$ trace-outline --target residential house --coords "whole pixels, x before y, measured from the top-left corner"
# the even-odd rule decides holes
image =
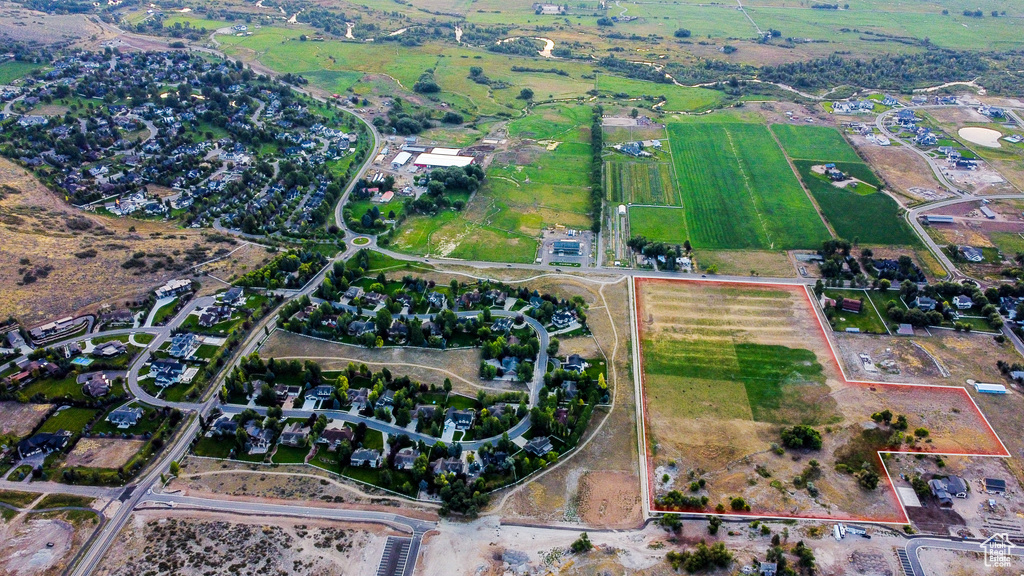
[[[862,309],[863,303],[862,301],[855,299],[847,298],[843,298],[841,305],[841,310],[845,312],[856,313],[860,313]]]
[[[936,497],[941,507],[952,507],[954,503],[953,498],[946,489],[946,483],[938,479],[934,479],[927,482],[932,494],[932,495]]]
[[[333,387],[328,385],[319,385],[306,392],[305,399],[310,401],[314,401],[318,400],[323,401],[331,398],[334,392]]]
[[[485,293],[485,297],[495,306],[502,306],[506,303],[507,299],[507,294],[501,290],[493,289]]]
[[[385,390],[384,393],[379,396],[376,402],[375,408],[390,408],[394,406],[395,392],[394,390]]]
[[[419,419],[432,420],[436,414],[439,406],[427,404],[417,404],[413,411],[413,418]]]
[[[173,336],[168,351],[169,355],[176,358],[188,359],[197,351],[201,344],[197,335],[193,333],[182,333]]]
[[[373,449],[359,448],[353,452],[350,459],[350,464],[353,466],[375,468],[379,468],[382,460],[380,451]]]
[[[972,308],[974,304],[973,300],[968,296],[958,295],[953,297],[953,303],[956,308],[960,310],[964,310]]]
[[[116,340],[112,340],[98,345],[92,350],[92,355],[105,358],[109,358],[118,356],[127,352],[127,348],[125,344]]]
[[[86,396],[97,398],[105,395],[111,390],[111,384],[109,379],[105,373],[101,372],[93,372],[79,375],[77,379],[77,383],[81,384],[83,392]]]
[[[150,366],[150,374],[153,375],[155,382],[159,387],[168,387],[180,382],[185,372],[186,368],[184,364],[175,360],[163,359],[153,360]]]
[[[436,291],[433,291],[427,294],[427,300],[430,307],[441,309],[445,308],[447,305],[447,299],[444,294]]]
[[[157,299],[160,299],[177,295],[190,290],[192,282],[190,279],[175,279],[168,282],[154,291]]]
[[[976,247],[970,246],[960,246],[959,249],[960,254],[967,260],[971,262],[981,262],[984,258],[982,251]]]
[[[224,305],[231,306],[238,306],[243,305],[246,301],[243,287],[232,287],[221,296],[221,301]]]
[[[538,309],[544,304],[545,300],[538,296],[534,296],[529,299],[530,306],[534,309]]]
[[[448,473],[449,474],[459,475],[465,473],[465,463],[459,458],[452,457],[439,459],[431,463],[431,469],[435,475]]]
[[[566,358],[566,361],[562,363],[561,367],[563,370],[570,371],[582,374],[588,365],[588,363],[578,354],[572,354]]]
[[[318,443],[327,445],[328,451],[335,451],[342,441],[350,443],[354,440],[354,430],[348,427],[342,427],[340,428],[328,428],[323,431],[317,441]]]
[[[351,286],[342,296],[350,301],[359,298],[362,296],[364,292],[362,288],[358,286]]]
[[[412,470],[416,460],[421,455],[419,451],[411,447],[407,447],[398,451],[395,456],[393,464],[395,469],[400,470]]]
[[[462,410],[458,410],[453,407],[449,407],[446,413],[445,420],[445,426],[453,426],[458,430],[465,431],[472,427],[475,420],[476,414],[473,409]]]
[[[492,333],[508,333],[511,329],[514,323],[514,319],[510,317],[502,317],[495,320],[491,326]]]
[[[296,447],[304,445],[309,433],[309,429],[305,427],[303,423],[298,422],[294,422],[285,427],[280,436],[279,443],[288,446]]]
[[[249,454],[264,454],[268,452],[273,442],[274,434],[273,430],[260,427],[256,425],[255,421],[251,421],[246,424],[245,430],[249,439]]]
[[[363,296],[363,299],[366,303],[368,307],[372,308],[376,308],[376,307],[386,303],[388,299],[386,295],[375,292],[369,292]]]
[[[519,361],[517,357],[513,356],[506,356],[501,360],[500,364],[503,371],[505,375],[516,373],[519,367]]]
[[[578,394],[578,386],[576,381],[570,380],[566,380],[562,382],[561,387],[563,391],[566,400],[572,400],[576,398]]]
[[[368,388],[350,389],[347,392],[348,403],[353,406],[361,410],[367,406],[369,392]]]
[[[394,320],[388,331],[388,335],[389,339],[399,342],[407,340],[409,332],[408,326],[403,322],[399,320]]]
[[[216,434],[223,436],[234,435],[237,429],[238,423],[230,418],[230,417],[225,415],[216,420],[212,426],[212,431]]]
[[[576,319],[573,313],[564,309],[562,309],[555,312],[552,317],[552,323],[556,328],[561,329],[565,328],[571,325]]]
[[[40,453],[47,454],[63,449],[66,445],[71,435],[69,431],[59,430],[54,433],[38,433],[18,443],[17,448],[18,455],[22,459],[30,457]]]
[[[482,298],[482,295],[479,290],[473,290],[473,291],[464,293],[459,299],[460,307],[468,309],[473,307],[481,302]]]
[[[532,439],[524,445],[524,450],[531,454],[541,457],[545,455],[553,450],[553,446],[548,436],[544,436],[542,437],[537,437]]]
[[[211,327],[219,323],[229,320],[232,316],[233,310],[230,306],[224,305],[222,306],[212,306],[205,308],[199,316],[198,324],[202,327],[207,328]]]
[[[350,322],[347,328],[347,334],[350,336],[360,336],[364,334],[377,332],[376,331],[375,321],[365,321],[355,320]]]
[[[110,423],[116,426],[120,429],[128,428],[136,425],[143,415],[143,410],[139,407],[120,407],[110,412],[106,419]]]
[[[759,562],[758,570],[759,576],[776,576],[777,572],[777,563],[773,562]]]
[[[924,311],[930,311],[935,309],[937,305],[936,300],[925,296],[919,296],[912,302],[913,306],[918,308]]]

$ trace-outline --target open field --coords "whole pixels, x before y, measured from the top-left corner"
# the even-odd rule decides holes
[[[0,276],[0,316],[16,316],[28,326],[78,311],[93,311],[104,302],[122,307],[125,301],[138,299],[165,281],[186,274],[172,266],[125,269],[121,265],[139,251],[147,254],[147,264],[172,258],[176,263],[192,265],[212,258],[222,250],[226,252],[236,247],[236,240],[215,238],[195,230],[177,229],[163,222],[105,217],[81,212],[64,204],[28,173],[8,160],[0,158],[0,178],[7,186],[0,196],[0,225],[5,240],[0,245],[0,266],[10,272]],[[271,255],[253,250],[253,256],[239,260],[233,273],[238,273],[260,264]],[[30,271],[36,280],[25,284],[24,275]],[[28,258],[29,265],[19,263]]]
[[[390,529],[370,524],[348,524],[307,519],[246,517],[208,512],[175,513],[167,510],[147,510],[135,513],[103,560],[96,573],[104,576],[138,574],[145,571],[155,574],[201,573],[206,574],[236,574],[243,566],[254,571],[287,572],[301,564],[309,573],[374,574]],[[161,560],[159,566],[143,559],[149,554],[156,554]]]
[[[819,205],[823,214],[841,238],[865,244],[884,245],[916,245],[918,240],[901,216],[901,208],[892,198],[880,192],[864,195],[836,187],[824,177],[814,172],[811,167],[821,162],[802,160],[796,160],[795,164],[805,184]],[[839,169],[856,175],[855,170],[869,170],[863,163],[836,164]]]
[[[756,515],[849,518],[896,522],[905,520],[877,455],[880,450],[1005,455],[1005,450],[964,389],[956,387],[865,384],[848,381],[839,368],[805,289],[775,286],[636,279],[637,315],[642,358],[642,377],[652,498],[678,488],[691,470],[707,484],[693,496],[709,496],[709,508],[741,495]],[[886,408],[908,417],[910,428],[928,428],[928,441],[894,446],[869,418],[871,414]],[[823,446],[820,451],[795,450],[793,459],[774,455],[770,449],[779,443],[781,425],[810,424],[822,433]],[[852,475],[835,470],[837,464],[873,467],[882,478],[876,490],[861,489]],[[803,473],[805,456],[821,462],[820,475],[813,483],[819,494],[813,498],[788,480]]]
[[[141,440],[108,439],[94,438],[83,438],[77,443],[72,451],[68,454],[63,463],[63,467],[82,467],[115,469],[123,465],[144,446],[145,441]]]
[[[769,127],[781,143],[784,151],[791,159],[817,160],[828,162],[861,162],[861,159],[838,131],[830,127],[786,124],[776,124]]]
[[[7,576],[55,576],[63,573],[95,528],[95,514],[74,512],[23,515],[9,522],[0,522],[0,574]]]
[[[19,437],[29,434],[44,418],[52,406],[48,404],[25,404],[14,402],[1,402],[0,407],[0,435],[13,435]]]
[[[764,125],[741,122],[669,123],[670,144],[688,233],[695,248],[748,248],[779,249],[816,247],[829,235],[768,129]],[[660,233],[645,217],[631,218],[631,231],[653,239],[675,242],[676,238],[659,237],[645,232]]]
[[[95,416],[99,411],[87,408],[65,407],[46,420],[39,428],[38,432],[56,432],[59,430],[64,430],[75,434],[81,432],[84,428]]]

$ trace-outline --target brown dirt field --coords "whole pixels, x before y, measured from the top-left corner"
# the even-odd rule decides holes
[[[914,193],[910,192],[910,188],[930,189],[940,196],[944,196],[942,189],[934,177],[926,161],[911,150],[903,147],[893,146],[883,147],[872,144],[859,137],[851,138],[859,153],[879,175],[886,186],[901,194],[917,197]]]
[[[402,535],[384,526],[277,517],[263,518],[199,511],[142,510],[134,513],[131,521],[119,534],[115,544],[105,556],[96,573],[100,575],[170,574],[188,576],[248,573],[292,573],[296,571],[312,575],[361,575],[374,573],[382,555],[387,535]]]
[[[146,441],[140,440],[85,438],[79,440],[75,447],[65,458],[64,467],[73,467],[78,466],[96,468],[118,468],[124,464],[143,447]]]
[[[335,507],[392,512],[401,505],[403,515],[429,520],[437,518],[433,507],[418,504],[358,485],[347,483],[337,475],[313,466],[291,465],[275,465],[271,467],[214,459],[188,457],[181,462],[181,474],[169,483],[168,490],[182,489],[182,494],[203,497],[213,496],[236,500],[255,498],[289,504],[302,503],[316,507]]]
[[[604,286],[559,275],[530,281],[530,286],[560,294],[580,294],[592,308],[588,313],[588,322],[601,355],[610,356],[615,348],[615,336],[617,332],[618,346],[614,358],[609,358],[609,384],[614,390],[614,405],[606,415],[604,409],[595,411],[585,444],[568,458],[527,484],[498,493],[492,498],[502,519],[525,521],[565,521],[580,522],[596,528],[633,528],[642,520],[637,462],[638,454],[636,433],[634,389],[629,368],[629,342],[628,293],[625,281]],[[571,339],[562,343],[562,353],[577,340]]]
[[[76,312],[92,312],[105,303],[123,307],[124,301],[141,298],[150,290],[169,279],[186,275],[186,271],[168,270],[166,257],[173,258],[173,267],[183,267],[212,258],[219,250],[230,251],[236,242],[214,242],[205,234],[196,230],[175,229],[168,223],[103,217],[79,211],[67,206],[24,170],[6,159],[0,159],[0,179],[5,185],[0,192],[0,218],[4,239],[0,246],[0,268],[17,272],[0,275],[0,317],[13,315],[30,325]],[[154,255],[143,258],[149,266],[141,273],[131,272],[121,267],[138,250]],[[38,280],[30,284],[22,284],[22,275],[34,270]],[[70,222],[88,224],[88,230],[76,230],[69,227]],[[95,256],[80,258],[74,254],[94,250]],[[30,265],[21,265],[19,260],[28,257]],[[37,271],[52,267],[45,276]],[[152,268],[158,261],[164,267]]]
[[[959,126],[968,123],[992,123],[990,118],[980,113],[973,108],[949,107],[947,108],[937,108],[929,109],[926,114],[931,117],[940,124],[951,124]]]
[[[931,432],[930,442],[917,442],[913,449],[928,452],[999,454],[1004,452],[962,389],[856,384],[845,382],[804,292],[778,286],[726,287],[696,282],[638,281],[638,314],[644,342],[697,339],[705,344],[709,339],[770,344],[812,350],[824,369],[831,399],[839,417],[833,425],[826,426],[822,451],[780,458],[770,451],[771,444],[779,442],[778,425],[753,421],[741,411],[723,411],[717,404],[696,411],[707,416],[692,416],[694,407],[686,407],[684,418],[675,403],[649,399],[646,410],[648,433],[654,445],[651,474],[655,495],[688,483],[692,472],[708,481],[707,493],[713,505],[739,493],[751,503],[754,513],[899,521],[901,514],[893,491],[884,486],[871,493],[859,488],[852,476],[834,472],[835,452],[859,437],[861,429],[874,427],[869,415],[886,407],[909,418],[911,430],[923,426]],[[822,495],[813,499],[788,483],[804,469],[803,457],[820,460],[823,476],[814,482]],[[720,394],[732,400],[737,391],[723,383]],[[759,466],[771,474],[767,479],[756,471]],[[662,485],[662,473],[671,477],[668,485]],[[841,351],[845,360],[857,355]],[[680,377],[680,383],[697,381]],[[648,394],[658,396],[658,390],[648,390]],[[783,483],[771,487],[776,478]],[[919,358],[916,365],[927,366]]]
[[[265,358],[314,360],[326,370],[340,370],[346,368],[349,362],[365,363],[374,371],[386,366],[397,375],[407,375],[411,378],[427,384],[441,384],[446,377],[451,379],[454,391],[474,396],[481,388],[495,391],[514,390],[526,391],[525,384],[495,381],[491,382],[482,381],[478,375],[481,354],[479,349],[463,349],[443,351],[412,348],[394,348],[372,349],[316,340],[280,330],[274,332],[260,351],[260,355]]]
[[[1008,567],[1002,568],[986,567],[981,555],[971,553],[937,549],[929,549],[927,554],[920,555],[923,570],[928,574],[942,574],[946,576],[975,576],[982,573],[988,576],[1017,576],[1024,571],[1024,559],[1018,556],[1013,557],[1012,564]]]
[[[559,349],[558,356],[562,357],[577,353],[585,358],[594,358],[603,356],[596,339],[592,337],[573,337],[575,338],[563,339],[558,340],[560,344]],[[594,309],[590,309],[589,314],[595,314]]]
[[[701,270],[705,270],[712,265],[718,265],[718,273],[726,275],[748,275],[754,270],[759,276],[786,278],[796,277],[797,271],[785,252],[723,250],[717,251],[709,250],[707,251],[697,251],[696,256],[697,264]]]
[[[24,514],[6,523],[0,522],[0,573],[4,576],[55,576],[63,573],[74,556],[94,529],[92,522],[69,522],[66,514]],[[47,547],[52,541],[53,547]]]
[[[27,435],[45,418],[52,406],[48,404],[23,404],[16,402],[0,402],[0,435],[12,434],[19,437]]]

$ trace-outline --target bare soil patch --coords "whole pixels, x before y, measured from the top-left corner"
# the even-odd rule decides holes
[[[21,516],[8,523],[0,523],[0,574],[7,576],[54,576],[62,573],[94,528],[92,522],[77,520],[71,522],[66,514],[34,514]]]
[[[118,468],[124,464],[143,447],[146,441],[138,440],[91,438],[83,438],[77,442],[74,448],[66,457],[64,463],[64,467]]]
[[[388,534],[398,534],[378,525],[358,524],[287,518],[253,518],[209,512],[143,510],[134,513],[130,523],[121,531],[96,573],[102,575],[169,574],[189,576],[249,573],[293,573],[297,571],[314,575],[358,575],[375,573]]]
[[[24,404],[16,402],[0,402],[0,434],[4,435],[9,434],[20,437],[29,434],[45,417],[53,406],[49,404]]]
[[[937,549],[929,549],[920,555],[922,569],[928,574],[942,574],[946,576],[975,576],[982,573],[988,576],[1018,576],[1024,568],[1024,559],[1018,556],[1012,557],[1011,566],[999,568],[985,566],[984,558],[979,554]]]
[[[66,205],[23,169],[5,159],[0,159],[0,181],[6,185],[0,192],[0,226],[4,239],[0,246],[0,267],[9,272],[0,276],[0,317],[15,315],[29,325],[77,312],[93,312],[104,303],[122,307],[126,301],[139,299],[154,287],[172,278],[188,276],[188,267],[229,251],[239,244],[234,239],[211,236],[197,230],[178,229],[164,222],[111,218],[80,211]],[[147,267],[126,269],[121,266],[139,252]],[[30,264],[20,263],[26,257]]]
[[[945,197],[948,195],[935,179],[927,162],[911,150],[903,147],[892,146],[882,147],[868,142],[861,137],[857,136],[851,138],[858,152],[880,176],[885,187],[916,200],[921,200]],[[926,189],[934,194],[929,198],[921,192]],[[906,204],[905,198],[901,203]]]

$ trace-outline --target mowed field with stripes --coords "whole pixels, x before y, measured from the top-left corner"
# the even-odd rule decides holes
[[[699,249],[782,249],[815,248],[830,235],[768,128],[764,124],[739,122],[700,122],[696,123],[670,123],[667,127],[679,203],[666,201],[664,205],[683,208],[631,207],[630,212],[630,231],[632,235],[643,235],[651,239],[677,243],[689,240]],[[625,201],[645,203],[640,199],[648,194],[625,195]],[[650,180],[661,180],[659,173]],[[650,194],[649,199],[654,200],[658,195]]]

